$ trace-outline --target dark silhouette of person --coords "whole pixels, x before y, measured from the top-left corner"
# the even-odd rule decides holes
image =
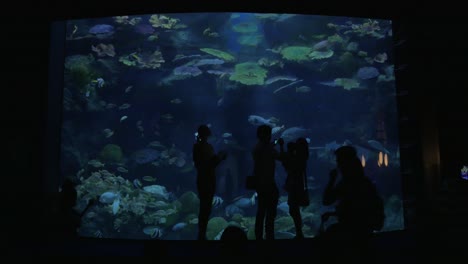
[[[271,134],[272,128],[267,125],[260,125],[257,129],[257,135],[258,141],[253,151],[254,169],[255,185],[255,189],[258,195],[258,204],[255,225],[255,235],[257,240],[263,240],[263,232],[265,227],[266,240],[274,240],[274,223],[277,212],[277,205],[279,197],[279,192],[275,180],[275,161],[280,159],[280,153],[275,148],[275,144],[271,142]]]
[[[193,159],[197,172],[197,188],[200,201],[199,216],[199,221],[198,240],[206,240],[206,234],[207,226],[212,207],[212,202],[216,187],[216,178],[215,169],[221,161],[226,159],[227,154],[225,152],[221,151],[216,155],[211,144],[208,143],[208,139],[211,135],[211,131],[207,125],[201,125],[198,129],[197,141],[193,146]]]
[[[330,205],[336,203],[335,211],[331,214],[326,214],[322,217],[322,221],[326,221],[330,215],[334,215],[339,219],[337,223],[332,225],[325,230],[324,235],[327,240],[333,245],[342,249],[349,248],[354,248],[356,252],[366,249],[369,240],[374,231],[382,228],[384,217],[384,212],[383,203],[374,184],[364,175],[364,170],[358,157],[355,148],[351,146],[342,146],[335,151],[337,168],[330,171],[330,178],[323,195],[323,205]],[[337,183],[338,174],[341,174],[341,180]]]
[[[308,144],[305,138],[300,138],[295,142],[288,142],[288,149],[286,153],[284,152],[283,147],[284,142],[280,139],[279,143],[281,151],[281,161],[287,172],[287,177],[285,185],[285,189],[288,193],[288,200],[289,212],[294,221],[296,233],[295,239],[303,239],[304,237],[302,230],[302,219],[300,210],[302,195],[304,193],[306,174],[307,161],[309,156]]]
[[[81,225],[81,218],[91,206],[95,203],[95,199],[91,199],[88,203],[85,209],[80,213],[77,212],[74,207],[76,206],[77,198],[77,193],[75,188],[75,184],[69,179],[65,179],[65,180],[62,186],[62,190],[60,194],[59,206],[58,215],[58,234],[57,234],[60,239],[67,240],[73,240],[78,238],[78,229]]]
[[[247,242],[248,240],[246,232],[240,227],[233,225],[229,225],[231,226],[226,227],[223,232],[220,239],[222,247],[220,252],[224,255],[233,256],[243,256],[247,255]]]
[[[221,236],[220,240],[223,241],[245,241],[249,240],[247,238],[246,232],[241,228],[237,226],[231,225],[227,227],[226,227]]]

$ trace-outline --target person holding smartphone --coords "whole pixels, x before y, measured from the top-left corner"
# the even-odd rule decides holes
[[[219,163],[227,158],[227,154],[225,151],[221,151],[217,154],[215,154],[213,147],[208,141],[208,139],[211,135],[211,131],[207,125],[202,125],[198,127],[197,136],[197,140],[193,147],[193,159],[197,172],[197,188],[200,201],[199,216],[199,221],[198,225],[199,227],[198,240],[206,240],[206,234],[207,226],[212,207],[212,202],[216,187],[216,179],[215,170]]]
[[[362,242],[367,240],[374,231],[382,228],[384,217],[383,201],[379,195],[375,186],[368,177],[364,174],[364,170],[359,159],[355,148],[351,146],[342,146],[335,151],[337,165],[337,169],[332,169],[329,174],[329,181],[325,189],[322,202],[326,206],[331,205],[336,203],[335,212],[326,216],[334,215],[338,218],[338,223],[332,225],[324,232],[330,236],[328,237],[337,238],[342,241],[348,241],[351,239],[356,242]],[[337,181],[338,175],[341,175],[340,180]]]

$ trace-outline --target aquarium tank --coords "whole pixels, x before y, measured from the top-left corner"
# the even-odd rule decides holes
[[[301,209],[304,235],[313,238],[320,230],[322,214],[335,208],[322,206],[322,196],[331,169],[335,167],[334,151],[342,145],[354,145],[367,176],[375,183],[385,203],[385,223],[382,232],[404,229],[392,28],[392,21],[381,19],[268,13],[173,13],[120,16],[70,20],[64,21],[63,88],[61,121],[60,178],[74,181],[78,196],[76,211],[83,211],[90,200],[96,201],[83,215],[79,235],[84,237],[152,240],[193,240],[197,238],[199,201],[192,153],[196,130],[204,123],[213,131],[209,141],[216,152],[227,151],[227,157],[216,169],[216,189],[207,231],[207,240],[217,240],[228,225],[235,225],[244,229],[249,239],[254,239],[254,225],[258,199],[255,191],[244,188],[246,179],[253,169],[252,151],[257,141],[256,130],[260,124],[272,126],[272,139],[283,138],[286,143],[303,136],[308,142],[310,152],[306,175],[311,204]],[[275,224],[275,239],[286,239],[295,237],[293,218],[289,215],[285,186],[286,172],[281,163],[277,161],[275,176],[280,193]]]

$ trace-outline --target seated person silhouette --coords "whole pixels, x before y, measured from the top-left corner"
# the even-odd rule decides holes
[[[88,203],[85,209],[80,213],[75,210],[77,199],[77,193],[75,188],[75,184],[69,179],[65,179],[60,196],[60,200],[57,223],[58,234],[57,234],[60,239],[67,240],[73,240],[78,238],[78,229],[81,224],[81,218],[91,206],[95,203],[95,199],[91,199]]]
[[[383,203],[377,192],[376,187],[364,173],[364,170],[358,157],[355,148],[351,146],[342,146],[335,151],[337,168],[330,171],[330,178],[323,195],[323,204],[327,206],[336,203],[335,211],[331,214],[327,213],[323,215],[322,221],[326,221],[330,215],[334,215],[338,218],[338,223],[332,225],[325,231],[325,235],[330,238],[347,239],[352,239],[355,241],[366,241],[374,231],[382,228],[384,218]],[[341,179],[337,183],[338,174],[341,174]]]

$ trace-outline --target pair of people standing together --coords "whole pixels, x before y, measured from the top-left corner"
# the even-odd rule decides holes
[[[258,141],[253,151],[254,166],[255,188],[258,195],[258,203],[255,226],[255,235],[257,240],[262,240],[265,228],[265,236],[267,240],[274,239],[274,224],[279,196],[279,192],[274,178],[275,172],[276,159],[282,162],[288,174],[285,186],[286,191],[289,193],[288,202],[290,214],[293,218],[296,230],[296,238],[303,238],[302,227],[302,222],[299,208],[301,203],[302,195],[300,195],[304,190],[306,164],[308,157],[308,146],[307,141],[303,138],[299,138],[296,143],[290,142],[286,153],[283,148],[284,142],[281,138],[277,142],[280,146],[280,153],[275,148],[275,143],[271,142],[271,135],[272,127],[265,125],[260,125],[257,130],[257,137]],[[216,181],[215,169],[222,160],[226,159],[226,152],[220,152],[216,155],[213,148],[207,140],[211,133],[210,129],[207,126],[203,125],[199,127],[197,141],[193,147],[193,157],[195,165],[197,169],[197,187],[200,200],[199,223],[199,229],[198,240],[205,240],[208,219],[211,212],[211,206],[215,191]]]
[[[302,225],[302,220],[300,212],[300,206],[302,203],[305,186],[305,177],[308,154],[308,144],[305,138],[300,138],[295,142],[289,142],[287,152],[283,150],[284,140],[280,138],[276,143],[280,145],[280,153],[275,148],[275,142],[271,142],[271,132],[272,128],[266,125],[260,125],[257,130],[257,136],[258,142],[253,151],[254,167],[254,176],[256,180],[255,188],[258,194],[258,205],[255,226],[255,234],[257,240],[263,240],[263,228],[265,225],[265,236],[268,241],[274,239],[274,223],[276,215],[279,193],[275,180],[275,165],[276,160],[281,161],[288,174],[284,188],[288,193],[288,198],[289,212],[294,221],[297,239],[303,238]]]

